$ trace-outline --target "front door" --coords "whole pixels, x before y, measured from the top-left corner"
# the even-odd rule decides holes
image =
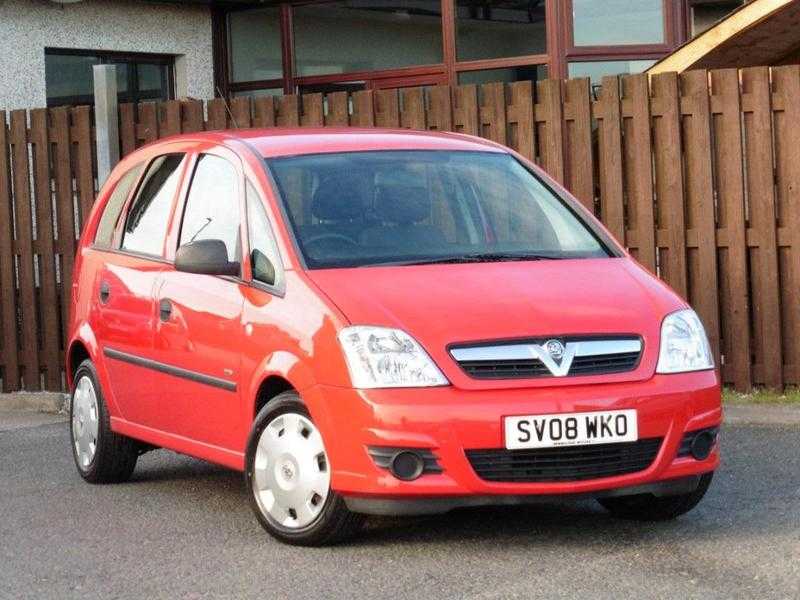
[[[154,352],[156,360],[164,366],[156,378],[164,396],[164,404],[168,421],[167,431],[220,449],[240,451],[241,403],[237,382],[240,363],[242,295],[240,278],[178,272],[171,265],[160,276],[156,289],[157,320],[155,329]],[[201,154],[197,159],[184,205],[177,246],[198,240],[215,239],[225,242],[229,261],[241,263],[241,225],[242,201],[241,168],[235,155],[218,148],[218,154]]]

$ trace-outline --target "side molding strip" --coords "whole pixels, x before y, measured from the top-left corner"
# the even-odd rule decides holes
[[[117,350],[106,347],[103,350],[105,356],[114,359],[140,366],[173,376],[182,378],[228,391],[235,392],[237,387],[235,382],[211,376],[177,367]]]

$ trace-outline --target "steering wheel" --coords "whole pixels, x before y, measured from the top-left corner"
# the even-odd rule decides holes
[[[357,241],[346,235],[338,233],[324,233],[312,237],[304,241],[307,246],[327,240],[337,240],[355,246],[359,245]]]

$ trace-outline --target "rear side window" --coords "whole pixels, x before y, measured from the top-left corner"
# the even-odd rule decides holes
[[[213,155],[202,155],[199,159],[192,180],[186,203],[180,235],[180,246],[194,241],[211,239],[224,241],[228,253],[228,260],[232,262],[240,262],[240,212],[237,171],[227,160]]]
[[[138,178],[143,166],[140,164],[132,168],[120,178],[105,207],[98,226],[94,242],[95,246],[106,248],[111,247],[115,228],[126,199],[127,199],[132,187]]]
[[[172,154],[159,157],[151,163],[137,194],[128,212],[123,233],[122,248],[133,252],[162,257],[167,230],[170,211],[176,193],[181,171],[180,167],[184,158],[184,154]]]

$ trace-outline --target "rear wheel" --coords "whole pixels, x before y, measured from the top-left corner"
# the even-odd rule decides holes
[[[91,360],[84,360],[78,368],[74,377],[74,384],[70,406],[70,430],[73,455],[79,474],[89,483],[114,483],[128,480],[133,473],[139,454],[139,447],[135,441],[115,433],[111,430],[109,414],[99,384],[95,368]]]
[[[349,511],[342,497],[330,488],[330,466],[322,437],[297,394],[292,391],[281,394],[267,404],[256,417],[247,446],[245,480],[254,513],[265,530],[280,541],[297,545],[318,546],[332,544],[351,536],[360,528],[364,518]]]
[[[644,521],[661,521],[674,519],[690,511],[701,501],[708,489],[713,477],[713,472],[701,476],[698,486],[693,492],[673,496],[657,497],[651,494],[599,499],[599,503],[616,517],[626,519]]]

